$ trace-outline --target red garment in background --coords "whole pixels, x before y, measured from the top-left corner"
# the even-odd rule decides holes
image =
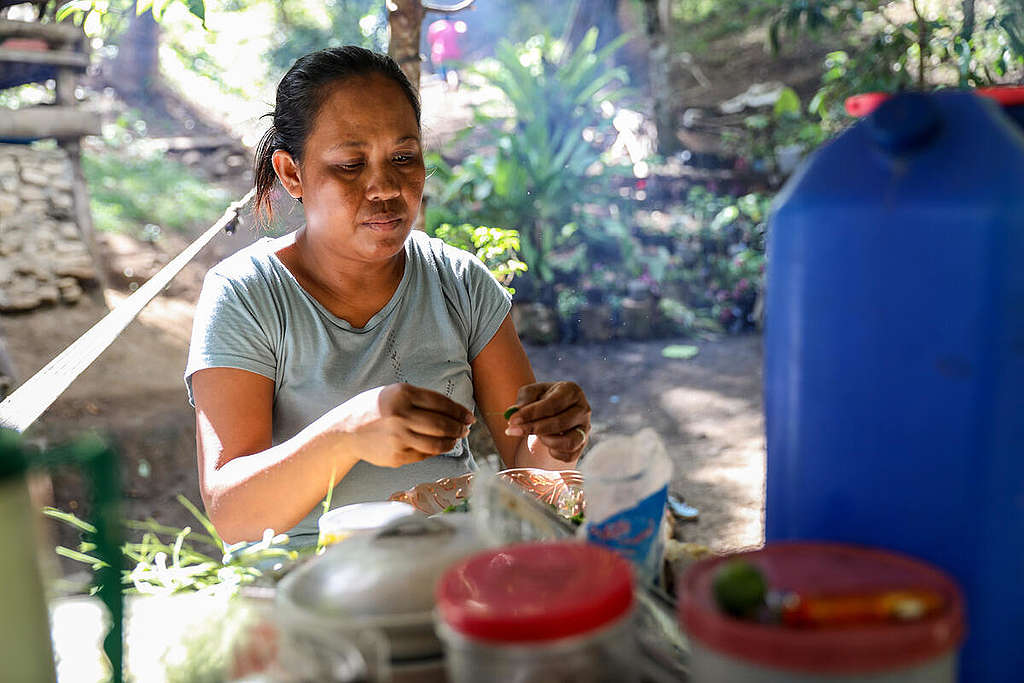
[[[429,25],[427,38],[431,48],[431,62],[436,65],[455,59],[459,59],[461,55],[457,40],[458,32],[454,23],[445,19],[441,19],[433,22]]]

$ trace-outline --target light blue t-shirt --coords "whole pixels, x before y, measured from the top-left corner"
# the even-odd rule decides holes
[[[191,377],[198,370],[213,367],[232,367],[250,371],[274,380],[273,419],[273,444],[282,443],[334,407],[368,389],[403,381],[440,392],[472,411],[475,407],[470,363],[492,338],[511,308],[510,296],[477,257],[415,230],[406,242],[406,263],[403,277],[391,300],[360,329],[333,315],[304,289],[275,254],[288,238],[265,238],[227,258],[208,272],[198,301],[185,376],[189,399],[193,403]],[[465,438],[451,452],[398,468],[382,468],[360,460],[333,490],[331,506],[385,499],[391,494],[417,484],[477,469]],[[294,538],[317,533],[318,504],[290,533]]]

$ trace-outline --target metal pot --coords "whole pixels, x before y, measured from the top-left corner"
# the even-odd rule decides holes
[[[276,598],[282,618],[297,625],[328,630],[377,630],[386,637],[392,663],[441,657],[441,647],[433,628],[434,588],[439,576],[455,562],[485,547],[484,541],[475,533],[469,515],[453,514],[444,519],[415,515],[396,520],[375,533],[353,537],[327,549],[325,553],[293,571],[279,583]]]

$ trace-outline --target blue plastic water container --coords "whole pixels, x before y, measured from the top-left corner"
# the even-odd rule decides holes
[[[765,402],[768,449],[766,516],[766,539],[827,539],[901,550],[943,568],[956,577],[965,593],[970,628],[960,664],[963,683],[1019,683],[1024,680],[1024,369],[1024,134],[995,103],[968,92],[896,96],[814,155],[780,193],[770,231],[765,340]]]

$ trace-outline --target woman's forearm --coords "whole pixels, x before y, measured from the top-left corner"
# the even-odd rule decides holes
[[[285,442],[256,453],[237,457],[212,467],[205,473],[203,489],[207,513],[221,536],[226,542],[259,540],[267,527],[281,533],[292,528],[308,514],[327,493],[332,483],[336,484],[349,472],[359,458],[355,456],[356,435],[346,432],[335,416],[328,413]]]

